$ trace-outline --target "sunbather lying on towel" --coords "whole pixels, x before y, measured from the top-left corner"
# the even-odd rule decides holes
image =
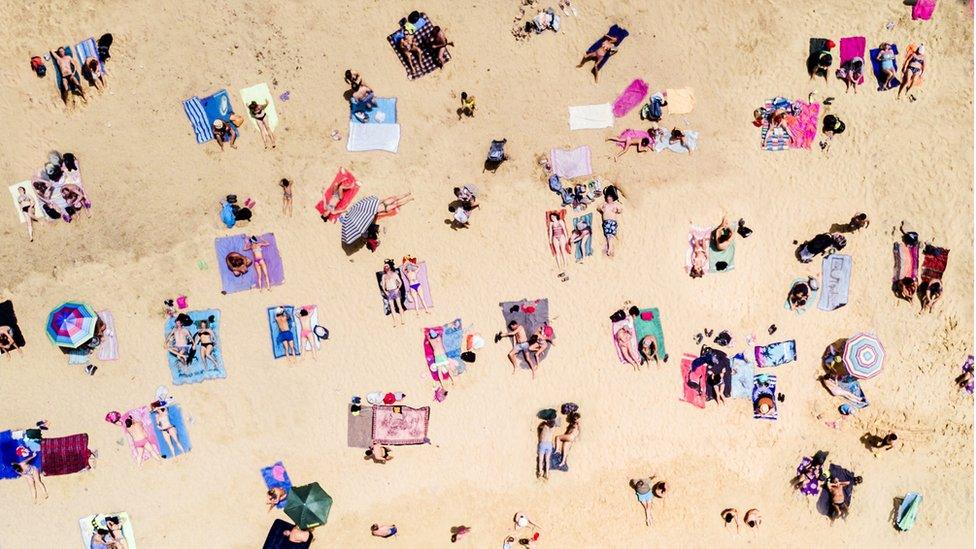
[[[904,63],[902,79],[897,96],[899,99],[903,90],[910,91],[915,84],[921,79],[925,71],[925,64],[924,45],[919,45],[908,57]]]
[[[435,63],[438,67],[442,67],[449,60],[447,48],[449,46],[453,47],[454,43],[448,39],[442,28],[438,26],[434,26],[431,31],[431,41],[429,45]]]
[[[513,368],[513,374],[517,373],[518,363],[518,355],[522,354],[527,364],[532,371],[532,376],[534,377],[537,366],[531,358],[530,344],[524,327],[520,325],[517,321],[513,320],[507,324],[508,331],[496,334],[496,343],[503,337],[508,337],[512,338],[512,349],[509,353],[508,356]]]
[[[165,342],[165,346],[167,351],[178,359],[178,363],[180,375],[187,376],[189,375],[188,365],[191,359],[191,352],[193,348],[191,341],[191,337],[186,324],[188,317],[182,318],[186,315],[181,315],[176,320],[174,328],[167,336]]]
[[[62,75],[62,89],[65,94],[70,94],[72,89],[76,89],[87,104],[87,98],[79,78],[81,69],[80,65],[74,57],[66,55],[65,47],[60,47],[55,52],[54,60],[57,64]]]
[[[427,330],[427,337],[433,352],[433,362],[432,366],[437,376],[437,380],[442,390],[445,390],[443,382],[444,377],[449,377],[453,387],[455,384],[454,377],[457,377],[457,364],[455,360],[447,356],[445,347],[443,341],[442,334],[434,330]]]
[[[763,145],[763,148],[767,146],[768,142],[773,136],[774,131],[778,128],[782,129],[786,134],[790,141],[794,141],[795,137],[790,129],[788,124],[791,114],[789,110],[785,108],[777,108],[768,115],[769,123],[769,127],[767,131]]]
[[[603,37],[601,42],[597,48],[593,51],[585,54],[577,66],[578,69],[583,66],[587,61],[594,61],[594,66],[591,71],[594,76],[595,83],[598,79],[599,66],[603,63],[604,59],[616,53],[617,38],[608,34]]]
[[[691,266],[689,272],[689,276],[693,278],[699,278],[703,276],[708,263],[708,254],[707,250],[708,242],[704,236],[699,238],[693,238],[691,242],[692,248]]]
[[[635,371],[639,371],[640,362],[638,358],[634,356],[631,345],[635,336],[632,329],[627,325],[622,325],[614,335],[614,341],[621,355],[625,362],[632,365],[635,369]]]
[[[679,144],[687,150],[690,155],[693,150],[689,143],[687,136],[683,132],[677,128],[673,128],[670,134],[669,139],[669,145]]]
[[[880,63],[880,69],[885,80],[881,86],[879,86],[878,91],[886,90],[891,87],[891,82],[896,76],[896,67],[895,63],[896,55],[889,43],[881,43],[878,49],[877,59]]]
[[[607,141],[613,142],[619,146],[621,150],[613,157],[615,161],[621,156],[627,152],[631,146],[635,146],[638,153],[644,152],[653,148],[654,140],[652,136],[653,128],[651,128],[646,131],[631,129],[626,129],[619,134],[617,138],[608,138]]]
[[[896,295],[900,298],[910,302],[913,300],[915,295],[918,290],[918,283],[916,279],[911,277],[904,277],[895,282],[895,288],[894,288]]]
[[[156,426],[163,436],[163,440],[159,442],[165,442],[172,451],[174,455],[178,453],[182,454],[186,452],[179,439],[177,430],[170,420],[168,408],[165,402],[159,401],[151,403],[151,411],[155,413],[155,422]]]
[[[397,44],[398,48],[407,60],[412,73],[417,73],[419,64],[423,53],[417,40],[415,27],[413,23],[409,23],[406,18],[400,20],[400,26],[403,32],[403,36]]]
[[[83,209],[87,211],[89,217],[91,217],[90,209],[91,205],[84,190],[79,185],[69,183],[62,186],[60,193],[66,204],[66,211],[70,217]]]
[[[224,149],[224,140],[228,139],[231,147],[237,149],[236,140],[237,136],[235,131],[230,128],[230,123],[220,119],[216,119],[212,125],[212,133],[213,137],[220,147],[222,152]]]

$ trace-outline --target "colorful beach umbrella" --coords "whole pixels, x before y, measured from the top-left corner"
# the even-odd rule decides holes
[[[74,349],[88,341],[94,336],[98,316],[89,305],[78,302],[66,302],[52,310],[48,318],[46,328],[47,335],[55,345],[66,348]]]
[[[375,196],[368,196],[358,201],[349,208],[349,210],[340,216],[341,230],[341,239],[343,244],[351,244],[361,238],[367,232],[369,227],[375,220],[379,203],[379,199]]]
[[[853,377],[861,379],[869,379],[875,377],[882,371],[885,353],[882,343],[872,334],[860,333],[847,340],[844,350],[842,360],[848,371]]]
[[[317,482],[306,485],[291,488],[288,493],[284,511],[300,529],[307,530],[326,523],[333,501],[330,495],[325,492]]]

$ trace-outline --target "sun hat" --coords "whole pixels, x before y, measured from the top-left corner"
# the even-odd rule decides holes
[[[224,126],[224,122],[220,119],[218,119],[213,122],[213,127],[217,129],[222,129]]]

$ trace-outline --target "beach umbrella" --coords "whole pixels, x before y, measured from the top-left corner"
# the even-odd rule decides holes
[[[842,360],[848,371],[853,377],[861,379],[869,379],[878,375],[882,371],[885,354],[884,348],[878,339],[872,334],[860,333],[847,340],[843,353]]]
[[[370,225],[374,222],[379,204],[379,199],[375,196],[369,196],[358,201],[349,208],[349,210],[340,216],[341,230],[341,239],[343,244],[351,244],[365,235]]]
[[[288,493],[284,511],[295,523],[300,529],[307,530],[326,523],[333,501],[332,497],[323,490],[317,482],[306,485],[291,488]]]
[[[66,348],[74,349],[91,339],[94,335],[98,317],[94,311],[89,305],[78,302],[66,302],[54,309],[50,314],[47,321],[46,330],[48,336],[55,345]]]

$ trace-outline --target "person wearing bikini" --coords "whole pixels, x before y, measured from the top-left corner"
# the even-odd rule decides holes
[[[267,115],[267,108],[269,105],[269,101],[260,104],[255,101],[251,101],[248,105],[248,109],[251,116],[257,123],[266,149],[276,147],[276,142],[272,131],[266,119]]]
[[[199,346],[200,359],[205,371],[210,370],[219,370],[219,364],[216,358],[213,354],[216,343],[216,334],[210,327],[209,322],[205,320],[200,320],[197,331],[193,338],[195,346]],[[212,364],[212,368],[208,366],[208,362]]]
[[[269,292],[271,288],[269,273],[266,261],[263,255],[262,248],[270,246],[267,242],[260,240],[255,236],[248,237],[244,235],[244,251],[251,251],[254,259],[253,263],[256,270],[256,288],[260,290],[262,286],[262,276],[265,282],[266,288]]]
[[[291,218],[293,211],[293,183],[289,180],[285,178],[282,178],[279,184],[281,186],[283,194],[282,197],[282,213]]]
[[[176,428],[172,425],[168,413],[168,408],[164,402],[157,401],[151,404],[151,411],[155,413],[155,420],[156,426],[162,434],[169,448],[173,450],[174,456],[186,453],[186,451],[180,442]],[[179,450],[178,454],[175,452]]]
[[[298,318],[301,328],[299,345],[304,346],[306,342],[311,351],[313,359],[317,358],[316,346],[314,338],[314,332],[311,323],[312,320],[311,313],[314,309],[311,310],[306,307],[302,307],[299,312]]]
[[[37,216],[35,212],[36,206],[35,202],[31,196],[27,194],[26,188],[22,186],[18,188],[17,203],[26,221],[27,229],[30,242],[33,242],[34,238],[33,221],[39,221],[41,218]]]
[[[417,277],[420,269],[415,258],[404,257],[401,270],[408,284],[408,294],[419,317],[421,306],[426,314],[430,314],[425,298],[420,290],[421,284]]]
[[[136,454],[135,456],[138,466],[141,467],[143,463],[147,458],[147,454],[155,459],[160,459],[160,455],[152,444],[144,427],[141,422],[134,420],[131,416],[124,419],[124,427],[126,432],[130,438]]]

